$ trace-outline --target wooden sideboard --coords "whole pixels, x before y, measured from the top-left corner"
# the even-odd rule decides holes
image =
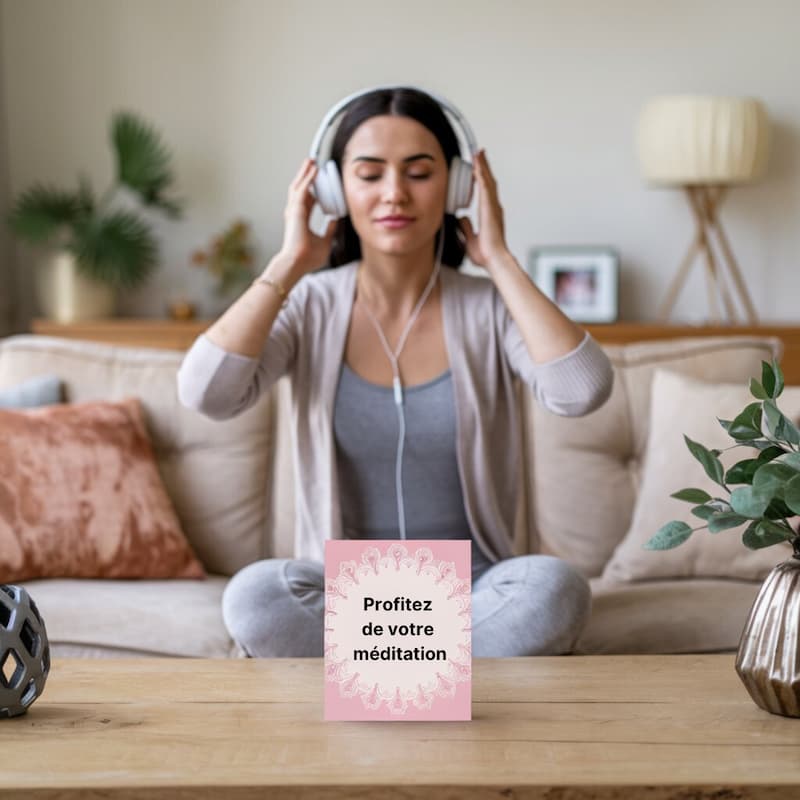
[[[125,346],[142,346],[162,349],[185,350],[189,348],[198,335],[214,321],[209,319],[203,320],[176,321],[167,319],[119,318],[93,320],[71,323],[59,323],[45,318],[37,318],[32,321],[31,331],[36,334],[66,338],[100,342]]]
[[[34,319],[31,331],[37,334],[95,341],[128,346],[144,346],[168,349],[186,350],[197,336],[211,324],[212,320],[177,321],[158,319],[115,318],[64,324],[45,319]],[[695,336],[730,335],[772,335],[782,339],[784,346],[782,364],[787,384],[800,385],[800,324],[793,325],[767,324],[756,326],[694,325],[627,322],[604,325],[585,325],[586,329],[602,344],[624,344],[637,341]]]

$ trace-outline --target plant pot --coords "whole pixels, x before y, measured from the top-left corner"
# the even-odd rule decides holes
[[[795,556],[776,566],[766,578],[753,604],[739,644],[735,665],[738,674],[756,704],[770,713],[800,718],[800,559]]]
[[[78,270],[74,255],[65,251],[56,251],[45,258],[39,266],[37,274],[37,296],[42,313],[47,317],[61,323],[114,316],[115,296],[114,289],[108,285],[90,279]]]

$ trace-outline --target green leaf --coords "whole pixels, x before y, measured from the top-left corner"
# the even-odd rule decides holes
[[[13,233],[21,239],[31,244],[45,244],[65,226],[71,225],[79,218],[81,211],[80,196],[40,184],[36,184],[21,194],[8,216],[8,224]]]
[[[691,509],[691,513],[695,516],[703,520],[707,520],[713,515],[719,512],[711,507],[707,505],[698,505]]]
[[[772,497],[781,496],[784,485],[799,472],[789,465],[781,462],[773,460],[758,467],[753,477],[752,486],[764,493],[769,493]]]
[[[695,488],[686,488],[669,495],[672,497],[684,501],[697,504],[698,503],[704,503],[712,499],[711,495],[701,489]]]
[[[157,244],[151,234],[147,225],[131,212],[119,211],[105,217],[90,219],[76,226],[76,243],[73,251],[77,257],[80,268],[88,275],[97,280],[123,288],[133,288],[140,285],[145,281],[157,264]]]
[[[769,396],[763,385],[754,378],[751,378],[750,383],[750,391],[752,395],[760,400],[767,399]],[[762,362],[765,366],[766,366],[766,362]]]
[[[726,473],[724,479],[726,484],[752,484],[753,476],[760,465],[758,459],[747,459],[732,465]]]
[[[757,461],[763,464],[786,454],[786,451],[782,448],[771,444],[770,446],[762,450],[758,456]],[[797,455],[798,459],[797,467],[800,472],[800,454],[793,453],[790,455]]]
[[[773,400],[768,400],[763,401],[763,409],[767,427],[771,435],[778,440],[793,444],[800,444],[800,430],[787,418],[779,410]]]
[[[747,522],[748,518],[732,512],[723,512],[712,515],[709,519],[708,529],[711,533],[715,533],[732,528],[738,527]]]
[[[117,175],[119,181],[138,194],[145,205],[160,207],[169,217],[178,218],[181,212],[181,204],[177,201],[165,199],[162,193],[175,181],[170,167],[171,155],[154,128],[134,114],[127,112],[118,112],[113,115],[111,136],[115,151]]]
[[[719,485],[723,485],[724,470],[722,464],[717,456],[720,451],[710,451],[701,444],[693,441],[688,436],[684,435],[684,439],[691,453],[702,465],[710,478]]]
[[[768,398],[776,398],[781,394],[784,387],[784,377],[777,360],[773,359],[771,364],[762,360],[762,383]]]
[[[765,399],[773,397],[773,393],[775,388],[776,382],[775,374],[770,363],[762,360],[762,376],[761,385],[766,395],[761,399]]]
[[[751,523],[743,534],[742,539],[743,543],[750,549],[759,549],[786,541],[791,539],[793,535],[791,531],[785,526],[765,520]]]
[[[724,420],[720,418],[717,418],[717,420],[726,432],[728,431],[732,421],[730,420]]]
[[[774,523],[763,521],[752,522],[744,532],[742,538],[743,544],[750,549],[755,550],[759,549],[779,543],[787,539],[788,530]]]
[[[738,440],[750,440],[762,438],[761,425],[761,403],[752,403],[747,406],[733,421],[728,431],[731,436]]]
[[[784,487],[784,500],[788,508],[795,514],[800,515],[800,474],[796,474]]]
[[[662,526],[652,538],[643,545],[643,549],[654,550],[663,550],[675,548],[684,542],[691,536],[693,529],[684,522],[674,520]]]
[[[800,472],[800,453],[782,451],[781,455],[776,459],[779,463],[783,463],[791,467]]]
[[[775,386],[772,395],[773,399],[779,397],[783,390],[785,385],[783,373],[777,359],[773,359],[772,365],[775,376]]]
[[[758,491],[752,486],[746,486],[732,490],[731,495],[731,505],[734,511],[738,514],[749,519],[759,519],[763,516],[766,509],[772,499],[772,495],[768,492]]]
[[[781,520],[793,516],[791,509],[785,504],[784,500],[776,497],[770,503],[764,513],[764,518],[771,520]],[[781,496],[785,490],[785,486],[781,491]]]
[[[732,509],[730,503],[725,500],[719,498],[715,498],[715,499],[705,504],[716,511],[731,511]]]

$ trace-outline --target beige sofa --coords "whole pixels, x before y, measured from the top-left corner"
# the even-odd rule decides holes
[[[187,535],[210,575],[206,580],[131,581],[51,579],[25,583],[43,613],[55,656],[139,656],[240,657],[223,624],[219,602],[228,576],[255,559],[293,555],[293,473],[288,379],[283,379],[249,411],[232,420],[217,423],[180,406],[176,394],[175,374],[183,355],[179,352],[126,348],[32,336],[16,336],[0,341],[0,389],[49,372],[63,377],[68,402],[138,396],[142,400],[162,476]],[[726,576],[670,577],[653,580],[612,580],[602,573],[629,529],[642,479],[650,421],[651,387],[656,369],[707,380],[745,384],[747,376],[760,373],[760,361],[780,352],[776,339],[730,336],[607,347],[617,372],[613,395],[603,408],[581,419],[558,418],[538,407],[529,392],[520,387],[525,436],[525,478],[530,490],[521,505],[526,518],[527,540],[516,541],[516,553],[545,552],[566,558],[589,578],[593,591],[593,614],[574,652],[583,654],[715,652],[734,649],[761,580]],[[682,486],[667,485],[663,497]],[[683,485],[696,484],[690,476]]]

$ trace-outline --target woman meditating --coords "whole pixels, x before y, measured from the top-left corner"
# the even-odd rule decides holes
[[[599,345],[538,290],[507,247],[496,181],[465,120],[448,101],[412,87],[381,87],[347,97],[328,113],[288,192],[283,245],[253,285],[193,344],[178,371],[180,401],[214,419],[227,419],[247,409],[284,374],[290,376],[297,469],[295,559],[261,559],[233,575],[223,594],[223,618],[232,638],[251,657],[322,657],[325,595],[323,560],[325,539],[469,539],[472,553],[472,652],[475,657],[565,654],[572,650],[590,614],[591,596],[587,580],[564,560],[548,555],[513,555],[520,497],[530,489],[523,484],[520,407],[515,378],[551,412],[571,416],[584,415],[604,403],[611,391],[613,369]],[[454,213],[469,206],[474,183],[478,188],[478,230]],[[309,227],[314,202],[333,218],[319,235]],[[488,273],[486,278],[459,271],[465,255]],[[320,157],[324,136],[337,121],[328,159]],[[466,157],[446,113],[452,116],[470,147]]]

